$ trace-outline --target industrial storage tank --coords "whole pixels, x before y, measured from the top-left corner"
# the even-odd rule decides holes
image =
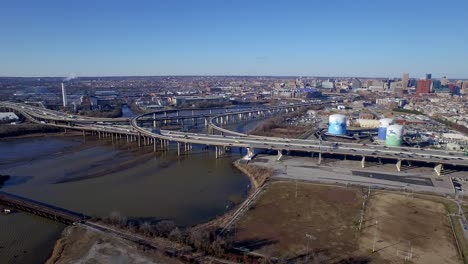
[[[345,135],[346,133],[346,128],[347,120],[346,116],[339,114],[334,114],[329,117],[328,132],[329,134],[338,135]]]
[[[378,135],[378,139],[381,140],[385,140],[386,138],[387,128],[391,125],[393,124],[393,119],[388,118],[384,118],[379,121]]]
[[[399,125],[391,125],[387,127],[385,145],[388,146],[401,146],[402,139],[403,133],[403,126]]]

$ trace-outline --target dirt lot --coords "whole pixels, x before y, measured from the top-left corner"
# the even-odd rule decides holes
[[[379,192],[371,193],[364,218],[362,231],[357,231],[363,199],[363,191],[359,189],[303,183],[297,184],[297,199],[296,195],[296,184],[292,182],[277,182],[271,184],[253,207],[237,222],[235,239],[237,246],[244,247],[269,256],[305,260],[299,257],[307,252],[320,252],[319,257],[325,261],[319,263],[405,263],[404,256],[412,253],[411,263],[461,263],[450,228],[445,202],[437,198],[432,199],[387,192]],[[375,237],[376,252],[372,252]]]
[[[412,253],[411,263],[439,264],[440,263],[462,263],[459,259],[447,215],[447,210],[443,204],[435,201],[406,196],[401,194],[382,192],[372,194],[366,213],[363,232],[360,241],[361,249],[371,251],[375,240],[375,248],[376,252],[380,257],[393,263],[400,263],[404,260],[404,256],[408,256]]]
[[[319,251],[336,261],[352,256],[357,256],[353,252],[359,249],[357,241],[357,234],[356,225],[358,221],[363,198],[360,191],[356,189],[300,183],[297,187],[297,198],[296,194],[296,184],[281,182],[271,184],[255,205],[241,220],[236,227],[236,241],[239,246],[245,246],[271,256],[293,258],[309,251]]]
[[[110,235],[88,229],[88,228],[76,226],[70,226],[64,230],[61,238],[57,241],[52,254],[46,263],[47,264],[76,263],[156,263],[165,263],[172,264],[181,263],[176,260],[165,257],[153,252],[144,252],[133,244],[122,239],[114,237]]]

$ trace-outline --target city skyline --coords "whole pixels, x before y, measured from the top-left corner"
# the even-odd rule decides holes
[[[410,72],[410,78],[423,79],[426,73],[433,73],[433,78],[468,79],[468,67],[463,64],[468,58],[464,43],[468,42],[468,36],[464,27],[468,22],[468,18],[454,15],[460,10],[468,8],[466,1],[425,1],[421,3],[409,3],[401,0],[388,3],[368,3],[364,1],[337,1],[332,4],[321,1],[314,3],[299,0],[293,3],[257,1],[253,3],[246,1],[227,2],[205,1],[194,3],[186,1],[126,3],[102,1],[98,3],[83,1],[76,3],[22,1],[5,3],[0,12],[0,23],[4,25],[0,30],[4,40],[0,44],[0,76],[23,77],[67,76],[71,73],[81,76],[149,76],[183,75],[228,76],[311,76],[387,78],[401,78],[403,72]]]

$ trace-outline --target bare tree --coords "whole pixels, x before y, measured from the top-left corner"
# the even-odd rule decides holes
[[[176,228],[176,226],[174,222],[169,220],[163,220],[159,222],[154,226],[154,233],[160,236],[168,236],[171,231]]]
[[[220,236],[216,236],[216,237],[212,243],[211,241],[210,249],[213,254],[217,256],[221,256],[225,253],[223,245],[224,245],[224,241],[223,240]]]
[[[152,227],[150,223],[145,221],[145,222],[142,223],[139,227],[139,231],[143,234],[147,236],[149,236],[150,235],[152,231]]]
[[[108,220],[110,224],[115,225],[119,225],[121,223],[122,217],[121,213],[117,211],[112,211],[109,215]]]
[[[168,238],[173,241],[178,242],[182,242],[183,238],[183,235],[179,228],[175,227],[177,228],[175,228],[169,233]]]

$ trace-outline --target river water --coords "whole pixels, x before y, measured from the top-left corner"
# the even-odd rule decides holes
[[[188,155],[178,157],[174,151],[152,153],[152,146],[139,149],[135,143],[112,142],[108,139],[100,140],[94,137],[60,136],[5,139],[0,141],[0,174],[13,176],[0,190],[89,215],[103,217],[116,210],[123,215],[143,221],[170,219],[180,226],[189,226],[205,222],[225,212],[235,204],[241,202],[248,193],[250,186],[248,178],[232,166],[232,162],[241,156],[234,152],[221,159],[215,159],[214,153],[197,147]],[[63,229],[63,225],[22,212],[9,215],[0,215],[0,263],[42,263],[47,259],[56,240]],[[244,132],[248,128],[254,127],[256,121],[243,125],[236,125],[233,129]],[[128,117],[133,115],[128,107],[124,112]]]

